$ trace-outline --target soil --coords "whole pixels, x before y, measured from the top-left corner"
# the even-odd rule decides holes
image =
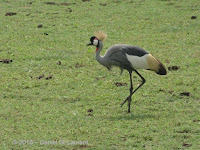
[[[57,3],[53,2],[45,2],[45,4],[51,5],[55,5]]]
[[[42,26],[44,25],[40,24],[36,27],[41,28],[42,28]]]
[[[169,72],[170,71],[173,70],[177,70],[180,69],[180,66],[172,66],[168,67]]]
[[[60,5],[62,5],[67,6],[73,4],[77,4],[75,3],[60,3]]]
[[[106,6],[108,4],[106,3],[100,3],[101,6]]]
[[[57,64],[60,65],[61,65],[61,61],[58,61]]]
[[[4,15],[6,16],[12,16],[18,14],[13,12],[9,12]]]
[[[93,112],[93,109],[91,107],[90,110],[89,108],[87,112]]]
[[[45,78],[47,80],[52,79],[52,75],[49,76]]]
[[[127,83],[116,82],[115,84],[117,87],[122,86],[127,86]]]
[[[13,61],[12,59],[0,59],[0,62],[4,63],[8,63],[7,64]]]
[[[190,96],[190,92],[182,92],[181,94],[180,92],[180,96]]]
[[[38,77],[36,77],[36,79],[40,79],[44,77],[44,74],[43,74]]]
[[[197,19],[197,16],[191,16],[191,19]]]

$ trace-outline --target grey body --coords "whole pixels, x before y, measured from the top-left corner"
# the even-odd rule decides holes
[[[110,70],[112,66],[116,66],[120,68],[121,68],[121,72],[125,69],[129,71],[129,72],[135,70],[132,66],[128,59],[127,58],[126,54],[136,56],[141,57],[149,53],[147,52],[141,48],[134,46],[126,44],[117,44],[110,47],[107,51],[104,56],[100,56],[100,53],[103,47],[103,44],[100,40],[99,42],[99,47],[97,52],[96,53],[96,58],[99,63],[106,67]]]

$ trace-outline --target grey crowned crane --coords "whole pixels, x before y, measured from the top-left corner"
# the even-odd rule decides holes
[[[123,70],[124,69],[125,69],[129,72],[130,76],[130,94],[126,99],[121,105],[122,107],[128,100],[128,113],[130,113],[130,107],[132,99],[131,98],[132,96],[146,81],[142,75],[136,70],[139,69],[143,69],[150,70],[155,72],[159,75],[166,75],[167,73],[165,68],[163,64],[149,53],[141,48],[134,46],[126,44],[117,44],[110,47],[107,51],[104,56],[100,56],[100,53],[103,48],[103,41],[107,36],[108,35],[103,32],[98,32],[96,36],[91,37],[90,39],[90,43],[86,45],[88,46],[92,45],[96,47],[96,58],[99,63],[104,66],[109,70],[110,70],[112,66],[116,66],[120,68],[122,74]],[[133,70],[142,80],[142,83],[134,90],[133,91],[132,74]]]

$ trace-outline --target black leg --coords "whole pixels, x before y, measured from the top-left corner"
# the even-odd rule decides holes
[[[142,74],[141,76],[137,70],[134,70],[140,77],[142,79],[142,83],[132,92],[132,96],[143,84],[147,81],[142,77]]]
[[[147,81],[142,77],[142,74],[141,76],[137,70],[134,70],[139,76],[142,80],[142,82],[132,93],[133,88],[132,83],[132,72],[128,72],[130,73],[130,79],[131,85],[130,92],[130,96],[126,98],[126,100],[121,104],[121,108],[125,103],[127,100],[128,102],[128,113],[130,113],[130,108],[131,98],[134,93]]]
[[[121,105],[121,108],[123,106],[126,101],[128,101],[128,111],[130,114],[130,110],[131,98],[133,89],[132,78],[132,71],[129,72],[130,78],[130,94],[126,99]]]
[[[128,99],[128,113],[130,113],[130,112],[131,98],[133,89],[132,78],[132,72],[129,72],[130,76],[130,95]]]

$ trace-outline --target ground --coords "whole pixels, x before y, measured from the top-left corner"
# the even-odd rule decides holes
[[[0,120],[0,149],[122,149],[187,149],[196,150],[200,149],[199,140],[200,136],[199,95],[200,91],[199,84],[200,47],[199,30],[200,20],[199,0],[104,0],[100,1],[94,0],[39,0],[1,0],[0,5],[0,92]],[[168,72],[167,76],[160,76],[152,72],[144,70],[138,70],[148,82],[132,96],[131,114],[127,114],[127,105],[119,107],[129,94],[129,74],[125,70],[121,76],[118,67],[108,71],[95,60],[95,47],[86,47],[91,37],[96,30],[103,30],[109,35],[104,44],[103,56],[107,48],[114,44],[129,44],[138,46],[143,48],[157,58],[165,65]],[[134,74],[133,80],[134,88],[142,81]]]

